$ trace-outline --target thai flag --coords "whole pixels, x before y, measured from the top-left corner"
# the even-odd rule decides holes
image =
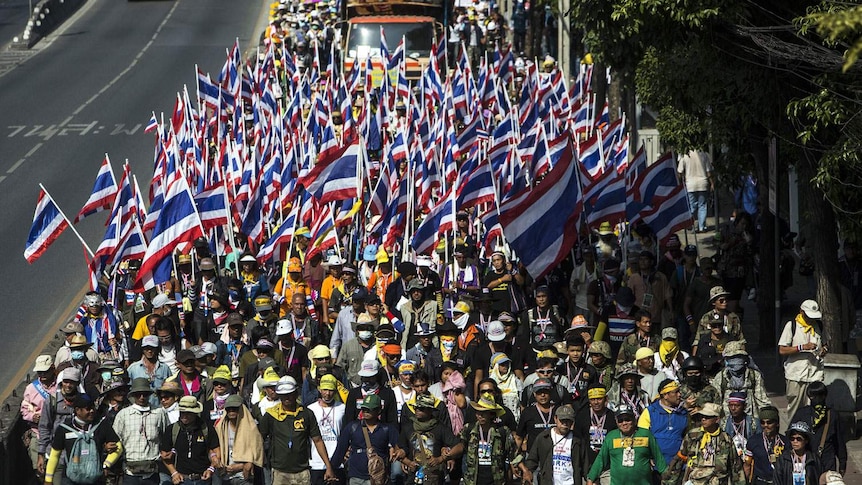
[[[587,174],[589,178],[594,180],[602,173],[604,166],[601,150],[601,144],[597,133],[594,133],[591,137],[579,145],[579,152],[578,156],[581,168]]]
[[[358,196],[357,177],[357,170],[361,148],[357,139],[354,142],[343,147],[328,160],[321,159],[307,175],[300,181],[313,196],[321,203],[326,203]]]
[[[159,129],[159,123],[154,113],[154,111],[144,130],[145,133],[149,133],[155,131],[158,127]]]
[[[228,224],[230,215],[228,205],[228,201],[226,188],[222,182],[217,182],[216,184],[195,195],[194,199],[197,206],[201,222],[205,230]]]
[[[546,172],[550,171],[552,167],[552,163],[549,151],[547,138],[545,134],[545,130],[542,123],[538,123],[538,133],[536,137],[534,150],[532,157],[531,177],[534,182],[542,177]]]
[[[386,311],[385,315],[390,322],[393,326],[396,331],[400,333],[404,331],[406,327],[402,320],[398,318],[395,314],[390,311]]]
[[[389,174],[385,172],[386,168],[384,168],[381,172],[370,198],[370,207],[372,215],[382,215],[385,210],[389,200],[390,188],[390,183]]]
[[[411,245],[418,254],[429,254],[437,244],[440,235],[452,230],[455,226],[455,203],[453,190],[451,188],[437,203],[431,210],[417,228],[411,240]]]
[[[357,199],[350,200],[341,201],[341,206],[335,217],[335,227],[342,227],[350,225],[353,221],[353,219],[356,214],[362,207],[362,201]]]
[[[526,197],[513,197],[510,202],[502,204],[499,211],[499,219],[508,242],[532,276],[537,279],[542,277],[568,255],[570,249],[577,241],[577,223],[582,209],[580,187],[577,171],[573,169],[574,153],[569,140],[569,146],[563,153],[561,158],[540,184],[528,191]]]
[[[138,221],[134,219],[126,223],[126,227],[122,231],[123,234],[119,245],[117,246],[113,260],[115,264],[125,260],[137,259],[141,259],[146,255],[147,243]]]
[[[244,211],[240,231],[247,236],[249,240],[258,243],[262,241],[265,236],[264,229],[264,204],[266,197],[266,185],[259,182],[258,186],[251,191],[249,202]]]
[[[383,61],[383,65],[388,69],[389,63],[391,58],[390,56],[384,29],[383,25],[380,25],[380,54]]]
[[[24,254],[25,259],[31,264],[39,258],[44,252],[60,235],[68,226],[68,222],[49,194],[45,190],[40,188],[33,220],[25,247]]]
[[[327,204],[321,204],[318,209],[310,228],[310,237],[306,259],[310,259],[315,255],[337,244],[337,235],[332,212]]]
[[[495,248],[497,239],[503,237],[503,231],[499,221],[499,216],[496,204],[492,204],[488,210],[480,215],[480,218],[485,229],[485,231],[482,237],[482,246],[489,252],[494,246]]]
[[[573,108],[572,113],[573,129],[575,134],[586,133],[590,128],[592,123],[589,117],[589,101],[579,101]]]
[[[408,156],[408,149],[405,142],[405,134],[402,130],[398,130],[396,134],[392,144],[390,153],[392,158],[397,161],[405,160]]]
[[[627,170],[628,164],[629,142],[629,135],[627,134],[620,139],[620,141],[615,145],[613,154],[609,161],[610,161],[618,172],[625,174]]]
[[[602,110],[596,118],[594,125],[597,130],[603,130],[610,122],[608,107],[608,103],[606,101],[603,106]]]
[[[386,70],[389,71],[399,67],[403,63],[405,55],[405,40],[403,36],[395,50],[389,59]]]
[[[204,236],[200,219],[196,211],[189,187],[184,178],[181,177],[167,187],[164,204],[160,213],[135,283],[136,290],[153,288],[157,284],[168,281],[171,277],[173,267],[172,260],[172,254],[177,245],[184,243],[192,243],[196,238]]]
[[[108,155],[106,154],[98,172],[91,195],[73,221],[75,224],[85,217],[110,208],[117,194],[118,190]]]
[[[444,70],[448,68],[446,64],[447,48],[446,41],[447,43],[447,35],[441,35],[437,43],[433,47],[434,52],[431,57],[434,65],[434,69],[437,73],[439,78],[439,66],[443,66]],[[429,66],[431,65],[429,62]]]
[[[124,222],[133,216],[137,216],[138,212],[135,194],[131,184],[131,173],[129,165],[127,163],[124,167],[124,173],[120,183],[118,191],[116,192],[110,217],[106,223],[111,221],[119,213],[122,220]]]
[[[687,227],[691,224],[691,214],[689,205],[687,192],[683,184],[679,184],[669,195],[650,210],[641,213],[641,218],[655,233],[658,240],[663,242],[672,234]]]
[[[457,141],[460,151],[464,152],[468,152],[472,149],[473,145],[477,143],[479,139],[479,130],[484,128],[482,121],[481,110],[477,109],[473,112],[472,118],[461,131],[458,136]]]
[[[456,206],[463,209],[488,202],[494,201],[495,195],[491,166],[487,161],[479,160],[478,165],[466,177],[458,188]]]
[[[633,196],[634,200],[650,206],[655,206],[661,201],[670,197],[679,184],[677,177],[675,158],[670,152],[644,170],[637,178],[633,188]]]
[[[597,180],[584,190],[584,208],[587,222],[591,227],[596,226],[602,222],[607,221],[615,223],[626,218],[626,177],[615,170],[607,170]]]
[[[286,255],[289,245],[294,233],[297,220],[297,216],[299,208],[302,204],[298,201],[294,208],[272,235],[261,248],[256,256],[259,261],[264,262],[271,260],[275,257],[281,261],[285,260]]]

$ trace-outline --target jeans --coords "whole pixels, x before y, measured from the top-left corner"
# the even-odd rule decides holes
[[[708,191],[698,191],[696,192],[688,192],[688,196],[692,217],[695,218],[697,223],[696,230],[701,231],[706,230],[707,204],[707,199]]]
[[[334,469],[335,476],[339,479],[335,482],[330,482],[328,484],[324,480],[325,470],[310,470],[311,478],[311,485],[340,485],[345,485],[346,481],[346,471],[344,468]]]
[[[390,466],[390,485],[403,485],[405,481],[405,475],[401,467],[401,463],[398,461],[393,461]]]

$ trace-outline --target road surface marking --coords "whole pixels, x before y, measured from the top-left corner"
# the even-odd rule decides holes
[[[143,55],[152,45],[160,33],[163,28],[173,15],[180,3],[181,2],[177,1],[157,28],[150,40],[138,53],[128,66],[97,92],[89,99],[81,105],[73,112],[73,116],[80,114],[84,109],[101,95],[112,87],[123,77],[134,68]]]
[[[11,174],[26,161],[26,158],[21,158],[23,159],[18,160],[12,167],[7,170],[7,174]]]

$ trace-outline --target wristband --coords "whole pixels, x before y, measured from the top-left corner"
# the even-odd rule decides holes
[[[692,323],[693,321],[693,316],[690,314],[685,317],[685,318],[688,323]]]
[[[173,472],[170,476],[172,478],[176,475],[180,473],[177,471]]]
[[[803,350],[803,346],[802,345],[799,345],[797,346],[797,350],[800,354]]]
[[[209,466],[208,468],[207,466],[207,470],[211,472],[211,473],[215,473],[216,470],[215,469],[213,466]]]
[[[680,452],[677,452],[677,457],[684,461],[687,461],[688,457],[684,455]]]
[[[213,452],[209,454],[210,459],[211,458],[213,458],[217,457],[217,454]]]

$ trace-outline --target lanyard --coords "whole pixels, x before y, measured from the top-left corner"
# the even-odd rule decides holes
[[[582,373],[584,369],[583,367],[579,369],[573,380],[571,374],[571,366],[567,364],[566,366],[567,374],[567,378],[569,381],[570,385],[575,383],[578,379],[579,380]]]
[[[545,430],[549,427],[551,422],[554,409],[553,405],[551,406],[547,414],[547,420],[544,414],[539,407],[538,403],[536,403],[535,406],[539,416],[543,423]]]
[[[607,416],[607,412],[603,413],[600,419],[592,409],[590,410],[591,424],[598,429],[604,429],[604,424]]]

